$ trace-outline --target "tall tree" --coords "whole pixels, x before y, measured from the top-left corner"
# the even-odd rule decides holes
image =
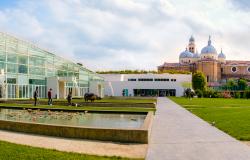
[[[248,85],[246,80],[244,79],[239,79],[238,82],[238,86],[240,90],[245,90],[246,89]]]
[[[192,77],[192,86],[194,90],[198,90],[197,89],[204,91],[206,88],[207,84],[206,79],[203,73],[198,71],[199,72],[194,73]]]
[[[226,85],[227,89],[231,90],[235,90],[237,87],[238,86],[235,80],[233,79],[228,79]]]

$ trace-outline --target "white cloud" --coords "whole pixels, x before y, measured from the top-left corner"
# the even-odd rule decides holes
[[[191,0],[187,2],[180,0],[101,0],[47,0],[36,2],[26,0],[22,0],[15,6],[0,10],[0,30],[6,31],[23,38],[55,51],[60,56],[83,62],[88,68],[96,70],[111,69],[156,69],[156,67],[165,61],[173,62],[178,60],[179,52],[185,49],[189,37],[192,33],[197,41],[199,51],[207,42],[208,35],[212,35],[213,43],[219,52],[221,46],[229,59],[246,59],[248,56],[248,46],[250,46],[250,38],[247,33],[250,31],[249,11],[248,13],[245,6],[243,11],[239,7],[235,8],[232,2],[228,0],[217,0],[205,1]]]

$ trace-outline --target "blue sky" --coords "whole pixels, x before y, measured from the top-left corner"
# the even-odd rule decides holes
[[[165,62],[177,62],[179,53],[185,50],[188,40],[191,35],[195,36],[198,52],[207,44],[208,36],[212,35],[212,42],[218,53],[222,47],[227,59],[246,60],[250,60],[249,56],[250,36],[250,1],[246,0],[211,0],[207,1],[193,0],[186,1],[184,0],[100,0],[16,0],[0,0],[0,31],[9,33],[22,39],[30,41],[63,57],[82,63],[87,67],[93,70],[144,69],[155,70],[157,66]]]
[[[12,7],[16,5],[17,2],[18,4],[18,1],[14,0],[1,0],[0,3],[0,7],[4,9],[5,8],[7,8]]]

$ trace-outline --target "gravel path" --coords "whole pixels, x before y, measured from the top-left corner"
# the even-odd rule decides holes
[[[13,132],[0,130],[0,140],[6,141],[18,144],[22,144],[35,147],[39,147],[43,148],[54,149],[61,151],[81,153],[93,155],[108,156],[118,156],[132,158],[144,158],[146,154],[147,150],[147,144],[127,144],[108,142],[97,141],[77,139],[73,139],[54,137],[45,136],[22,133]]]

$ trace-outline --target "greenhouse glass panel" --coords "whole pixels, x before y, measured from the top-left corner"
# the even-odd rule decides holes
[[[18,75],[17,82],[17,84],[22,85],[28,85],[29,80],[28,82],[28,76],[23,74],[24,75]]]
[[[7,64],[7,72],[13,73],[17,73],[17,65],[15,64]]]
[[[29,51],[30,56],[31,55],[40,57],[45,58],[46,56],[46,55],[43,50],[39,49],[35,47],[31,47]]]
[[[39,66],[44,67],[45,63],[45,59],[38,57],[31,57],[30,56],[29,65],[35,66]]]
[[[22,42],[19,41],[18,44],[18,52],[26,54],[28,53],[28,45],[26,45]]]
[[[79,78],[79,72],[75,72],[74,75],[78,80]]]
[[[26,56],[19,55],[18,58],[18,63],[21,64],[28,64],[28,57]]]
[[[50,77],[55,76],[55,72],[47,72],[47,77]]]
[[[7,83],[12,84],[16,84],[16,78],[7,78]]]
[[[21,73],[27,74],[28,73],[28,69],[27,65],[18,65],[18,72]]]
[[[70,77],[74,76],[74,73],[73,72],[68,72],[68,76],[72,76]]]
[[[41,85],[45,85],[45,80],[39,79],[29,79],[29,84]]]
[[[82,87],[88,87],[88,83],[80,83],[79,86]]]
[[[7,55],[7,62],[16,63],[17,61],[17,54],[13,54],[9,53]]]
[[[29,70],[30,68],[29,72],[30,74],[37,75],[45,75],[45,69],[44,68],[36,67],[30,67]]]
[[[4,53],[0,51],[0,61],[5,61],[6,60],[6,56],[5,53]]]
[[[5,63],[4,62],[0,62],[0,69],[4,69],[5,71]]]
[[[39,66],[44,67],[45,63],[45,59],[36,59],[36,66]]]
[[[48,54],[46,59],[47,61],[47,63],[52,64],[54,64],[54,55]]]
[[[0,51],[5,52],[5,44],[1,44],[1,41],[0,43]]]
[[[58,76],[62,77],[66,77],[67,75],[67,71],[58,70],[57,73]]]
[[[5,44],[5,40],[1,34],[0,35],[0,44]]]
[[[17,52],[17,46],[15,45],[10,46],[10,44],[7,44],[7,46],[8,46],[6,50],[8,51],[6,52]]]

